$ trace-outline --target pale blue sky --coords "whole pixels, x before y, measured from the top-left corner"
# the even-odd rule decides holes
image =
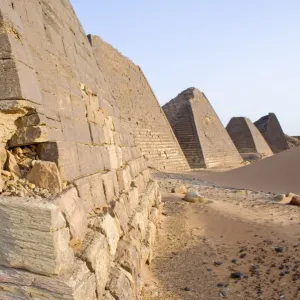
[[[294,0],[105,0],[70,0],[86,32],[98,35],[142,67],[161,105],[173,98],[184,89],[194,86],[203,91],[211,102],[225,126],[232,116],[247,116],[253,121],[270,112],[276,113],[285,132],[291,135],[300,135],[300,0]]]

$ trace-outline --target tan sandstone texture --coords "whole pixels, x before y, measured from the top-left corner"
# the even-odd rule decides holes
[[[202,92],[195,88],[188,88],[162,107],[170,123],[188,161],[191,168],[200,168],[204,167],[209,168],[218,166],[235,165],[242,163],[242,159],[239,153],[208,100]]]
[[[119,109],[111,91],[115,87],[105,69],[100,70],[91,45],[80,24],[69,1],[45,0],[1,0],[0,7],[0,210],[0,299],[11,300],[40,299],[56,299],[81,300],[112,299],[133,300],[139,297],[143,284],[141,272],[144,265],[151,262],[157,223],[162,207],[161,198],[157,183],[153,180],[140,150],[141,145],[131,132],[132,126],[126,118],[121,119]],[[164,125],[168,130],[159,165],[173,164],[175,170],[188,167],[170,128]],[[164,130],[153,134],[153,142],[164,138]],[[147,132],[155,132],[154,128],[140,127]]]
[[[89,36],[99,68],[105,73],[107,79],[113,95],[120,110],[120,117],[129,122],[136,144],[140,147],[142,154],[145,158],[148,165],[162,171],[180,171],[189,169],[189,166],[168,122],[163,111],[160,106],[152,89],[140,67],[136,65],[130,60],[100,38],[96,36]]]

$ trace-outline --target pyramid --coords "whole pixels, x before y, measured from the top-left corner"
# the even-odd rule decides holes
[[[275,114],[273,113],[269,113],[269,114],[261,118],[253,124],[255,124],[255,125],[260,131],[269,145],[273,152],[276,153],[289,149],[288,143],[286,139],[285,135],[277,118]]]
[[[235,145],[240,153],[256,153],[264,155],[271,155],[272,151],[269,146],[260,132],[256,127],[248,118],[244,117],[233,117],[228,124],[226,128],[229,134]]]
[[[124,120],[130,124],[132,134],[148,166],[164,171],[180,171],[189,169],[188,163],[172,130],[158,102],[152,89],[140,67],[136,65],[109,44],[103,41],[100,37],[88,35],[91,43],[95,57],[99,67],[103,72],[107,81],[120,112],[120,118]]]
[[[162,107],[172,127],[191,168],[208,168],[222,166],[237,165],[243,161],[239,153],[226,130],[206,97],[202,92],[195,88],[188,88]]]

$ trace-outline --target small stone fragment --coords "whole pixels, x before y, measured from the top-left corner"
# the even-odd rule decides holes
[[[187,190],[188,189],[184,186],[186,185],[179,185],[177,186],[173,188],[172,187],[172,191],[171,189],[172,193],[182,194],[186,194]]]
[[[300,196],[295,196],[297,195],[293,196],[289,204],[292,205],[296,206],[300,206]]]
[[[195,191],[191,191],[187,192],[184,198],[185,201],[195,203],[206,203],[207,201],[206,199],[197,192]]]
[[[231,273],[231,278],[236,279],[242,279],[244,276],[244,274],[240,272],[235,272]]]
[[[274,250],[278,253],[283,253],[285,251],[284,247],[276,247]]]

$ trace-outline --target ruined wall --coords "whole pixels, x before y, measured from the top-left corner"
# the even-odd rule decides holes
[[[262,134],[267,142],[274,153],[276,153],[289,149],[289,147],[286,138],[279,122],[275,114],[273,113],[269,113],[269,115],[263,117],[254,123],[259,130]]]
[[[90,44],[68,0],[23,0],[15,1],[1,0],[0,7],[0,106],[1,132],[0,166],[1,170],[0,199],[0,299],[88,299],[136,299],[142,286],[141,273],[142,266],[151,260],[157,221],[161,207],[160,197],[157,184],[153,181],[126,122],[119,119],[119,112],[104,75],[98,67]]]
[[[162,107],[167,117],[192,168],[223,166],[228,165],[235,165],[241,163],[242,159],[225,129],[205,95],[197,89],[193,88],[188,88]]]
[[[240,153],[257,153],[265,155],[271,155],[272,151],[265,140],[261,133],[249,119],[244,117],[235,117],[231,119],[226,128],[230,136]]]
[[[113,95],[120,110],[120,116],[125,120],[129,121],[136,143],[140,147],[142,154],[146,160],[148,165],[163,171],[176,171],[185,170],[189,168],[186,160],[167,120],[150,86],[141,69],[111,46],[96,36],[89,36],[99,67],[106,76],[108,83],[112,90]]]

